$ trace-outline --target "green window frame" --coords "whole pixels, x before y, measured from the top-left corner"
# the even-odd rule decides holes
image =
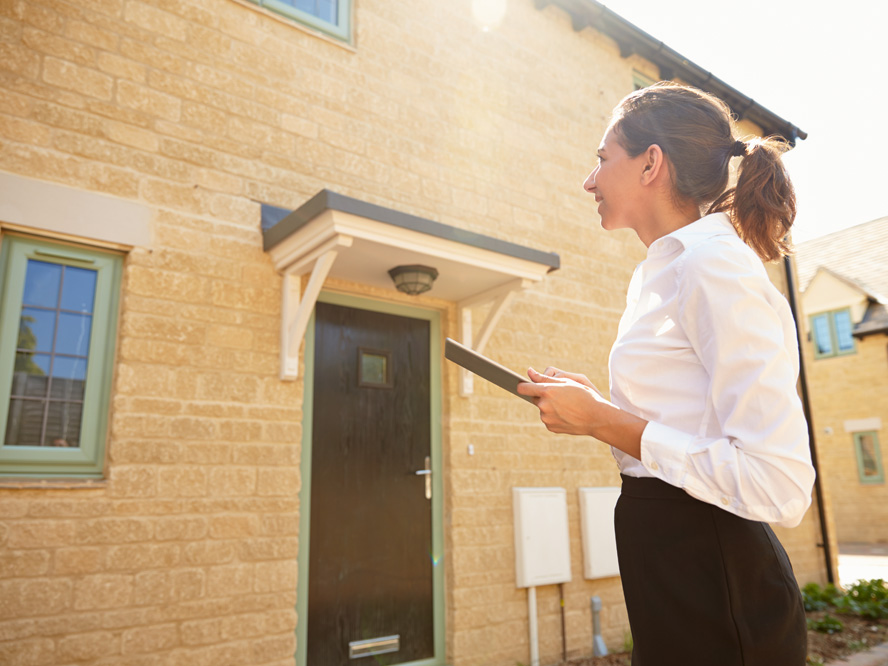
[[[250,0],[271,11],[323,32],[337,39],[350,43],[352,39],[352,0]]]
[[[116,335],[118,305],[123,261],[121,254],[77,245],[7,234],[0,241],[0,439],[0,477],[75,478],[103,478]]]
[[[877,484],[884,483],[885,479],[884,468],[879,443],[877,431],[853,432],[854,447],[857,460],[859,479],[862,484]]]
[[[845,308],[816,314],[809,317],[811,336],[814,348],[814,358],[819,359],[852,354],[856,353],[856,342],[853,336],[853,324],[849,307]]]

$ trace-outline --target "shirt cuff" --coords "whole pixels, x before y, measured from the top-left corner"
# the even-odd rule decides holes
[[[641,441],[641,463],[651,475],[679,488],[683,488],[687,477],[688,449],[693,440],[688,434],[665,425],[654,422],[648,422],[642,434]]]

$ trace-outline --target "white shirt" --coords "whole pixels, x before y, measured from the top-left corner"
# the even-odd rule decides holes
[[[798,342],[794,320],[786,300],[771,283],[761,261],[739,237],[726,214],[711,214],[652,243],[645,260],[636,268],[628,289],[627,304],[610,357],[610,397],[615,405],[649,421],[642,435],[640,460],[613,449],[622,474],[634,477],[654,477],[683,489],[692,496],[745,518],[790,527],[798,525],[810,503],[815,474],[811,462],[806,422],[796,387],[798,372]]]

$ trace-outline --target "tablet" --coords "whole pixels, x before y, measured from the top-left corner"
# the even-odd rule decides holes
[[[529,379],[499,364],[471,349],[447,337],[445,343],[445,358],[456,363],[462,367],[529,402],[534,403],[533,397],[521,395],[517,391],[517,384],[524,382],[529,382]]]

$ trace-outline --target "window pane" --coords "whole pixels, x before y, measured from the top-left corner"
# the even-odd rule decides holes
[[[65,354],[79,356],[87,356],[89,347],[91,324],[91,315],[59,313],[59,330],[55,350],[56,354]]]
[[[875,440],[872,434],[863,434],[859,436],[859,441],[862,463],[864,477],[879,477],[878,464],[876,457]]]
[[[20,323],[18,349],[51,352],[54,341],[55,319],[55,312],[30,308],[23,308]]]
[[[5,440],[5,446],[39,446],[41,441],[41,432],[44,413],[44,401],[12,399],[10,403]]]
[[[812,318],[812,325],[814,336],[814,344],[818,355],[827,355],[833,352],[831,337],[829,327],[828,315],[824,314]]]
[[[33,354],[18,352],[16,356],[15,366],[13,376],[11,395],[15,397],[30,396],[43,398],[47,396],[48,381],[51,357],[46,354]]]
[[[56,308],[58,301],[62,269],[60,265],[28,259],[23,298],[23,305],[33,305]]]
[[[44,443],[47,446],[70,447],[78,447],[81,421],[82,404],[80,403],[50,401],[49,405]]]
[[[834,314],[834,318],[837,340],[838,351],[841,352],[853,350],[854,346],[851,321],[849,311],[842,311]]]
[[[53,363],[51,392],[50,397],[54,399],[73,400],[83,400],[87,363],[86,359],[56,356]]]
[[[283,0],[285,3],[334,25],[336,25],[338,20],[338,0]]]
[[[91,313],[93,309],[97,273],[95,270],[72,267],[65,267],[61,298],[61,309],[87,313]]]

